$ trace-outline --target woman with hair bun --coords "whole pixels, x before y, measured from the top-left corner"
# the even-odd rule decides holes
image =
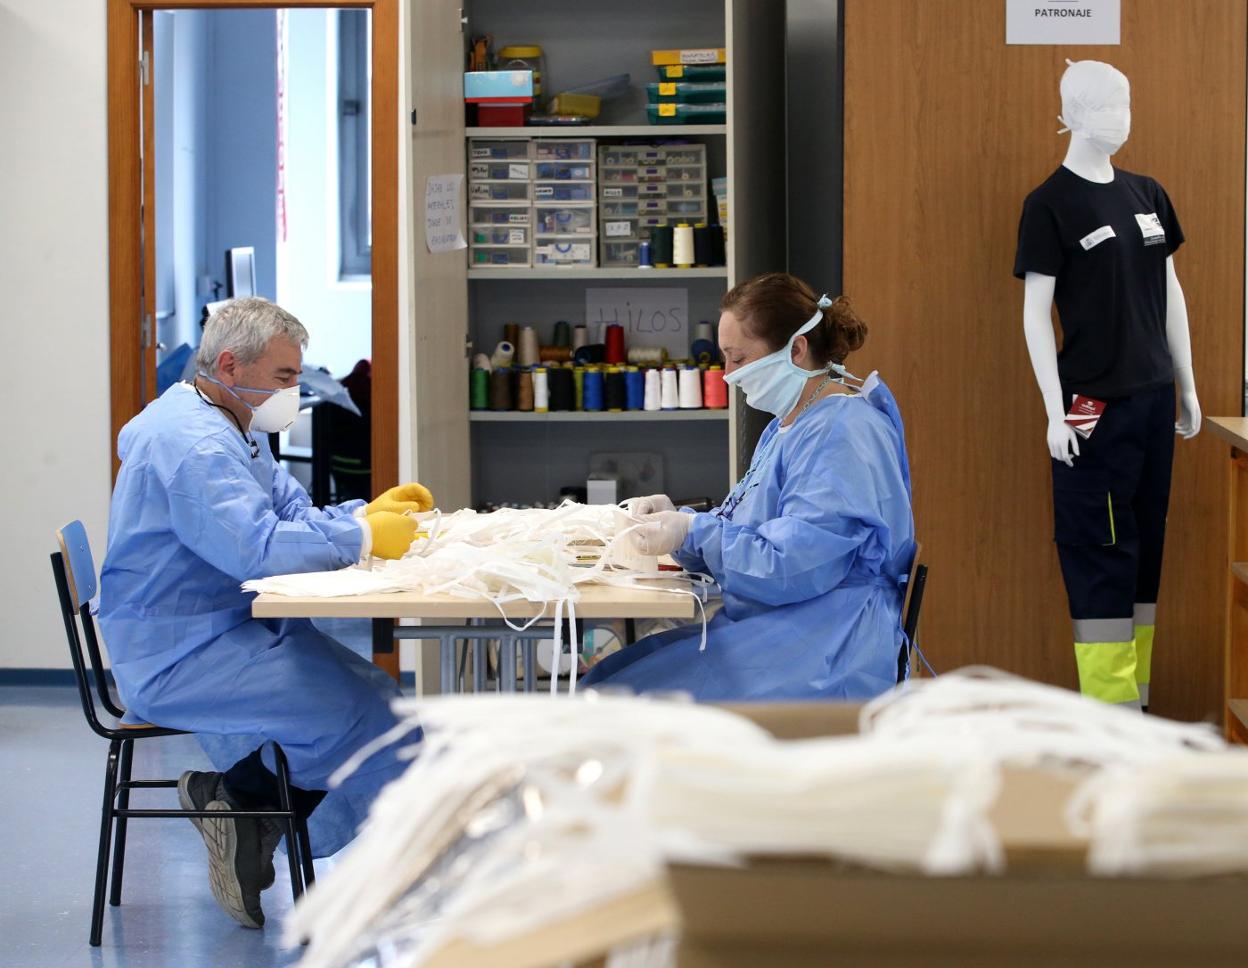
[[[844,360],[864,343],[868,329],[844,297],[819,299],[807,284],[787,273],[770,273],[736,286],[722,301],[718,336],[727,382],[745,393],[747,404],[775,416],[759,440],[750,468],[719,507],[705,514],[675,508],[666,494],[633,500],[629,508],[642,522],[634,533],[639,552],[672,556],[689,571],[712,575],[722,591],[723,607],[710,622],[704,650],[700,623],[652,635],[601,661],[590,670],[585,684],[623,685],[638,690],[684,690],[705,701],[832,698],[862,700],[882,693],[895,684],[902,639],[900,615],[904,581],[915,551],[908,462],[900,413],[890,392],[874,372],[854,390]]]

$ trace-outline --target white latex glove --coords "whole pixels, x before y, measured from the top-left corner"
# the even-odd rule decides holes
[[[664,511],[672,511],[676,508],[670,498],[664,494],[659,494],[629,499],[625,503],[626,510],[631,514],[638,517],[657,513]]]
[[[635,547],[640,554],[658,556],[669,554],[679,548],[684,542],[691,527],[692,515],[673,510],[664,510],[646,516],[632,533]]]
[[[1078,435],[1064,419],[1050,421],[1048,425],[1047,440],[1049,451],[1053,459],[1061,461],[1073,468],[1073,457],[1078,457],[1080,453]]]

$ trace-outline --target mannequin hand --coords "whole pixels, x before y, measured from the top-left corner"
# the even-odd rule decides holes
[[[419,513],[433,510],[435,503],[432,495],[429,490],[419,483],[409,483],[390,488],[367,505],[365,509],[366,515],[381,511],[387,511],[401,514],[407,512]]]
[[[1063,420],[1050,421],[1048,426],[1047,437],[1048,448],[1052,458],[1063,462],[1068,466],[1073,467],[1073,458],[1080,455],[1078,434]]]
[[[640,554],[660,556],[676,551],[684,542],[692,523],[692,515],[673,510],[664,510],[644,516],[643,521],[632,534],[635,547]]]
[[[1202,414],[1195,389],[1181,392],[1179,399],[1179,418],[1175,425],[1175,432],[1184,439],[1191,439],[1199,433],[1202,422]]]
[[[645,497],[632,498],[625,502],[625,509],[634,516],[644,516],[664,511],[672,511],[676,509],[670,498],[664,494],[658,494]]]

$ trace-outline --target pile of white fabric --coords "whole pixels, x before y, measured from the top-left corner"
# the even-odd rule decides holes
[[[402,701],[396,706],[405,730],[424,729],[424,743],[408,747],[414,762],[376,801],[367,824],[339,865],[298,904],[287,925],[288,942],[309,938],[304,968],[380,968],[421,964],[431,953],[456,940],[487,944],[522,935],[653,883],[669,861],[735,865],[763,855],[821,857],[878,870],[945,875],[1000,872],[1003,849],[989,818],[1005,766],[1077,769],[1088,778],[1071,801],[1070,817],[1089,838],[1094,873],[1248,871],[1248,754],[1232,750],[1206,726],[1168,722],[988,670],[970,670],[909,684],[863,707],[860,734],[781,743],[743,717],[716,708],[678,701],[596,695],[557,704],[536,696],[458,697]]]

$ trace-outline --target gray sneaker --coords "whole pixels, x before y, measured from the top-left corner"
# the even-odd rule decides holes
[[[266,886],[258,821],[241,818],[190,818],[200,833],[208,850],[210,886],[214,897],[225,912],[245,927],[260,928],[266,921],[260,905],[260,893]],[[182,775],[178,784],[179,802],[184,809],[225,811],[239,809],[226,794],[220,773],[189,771]]]

